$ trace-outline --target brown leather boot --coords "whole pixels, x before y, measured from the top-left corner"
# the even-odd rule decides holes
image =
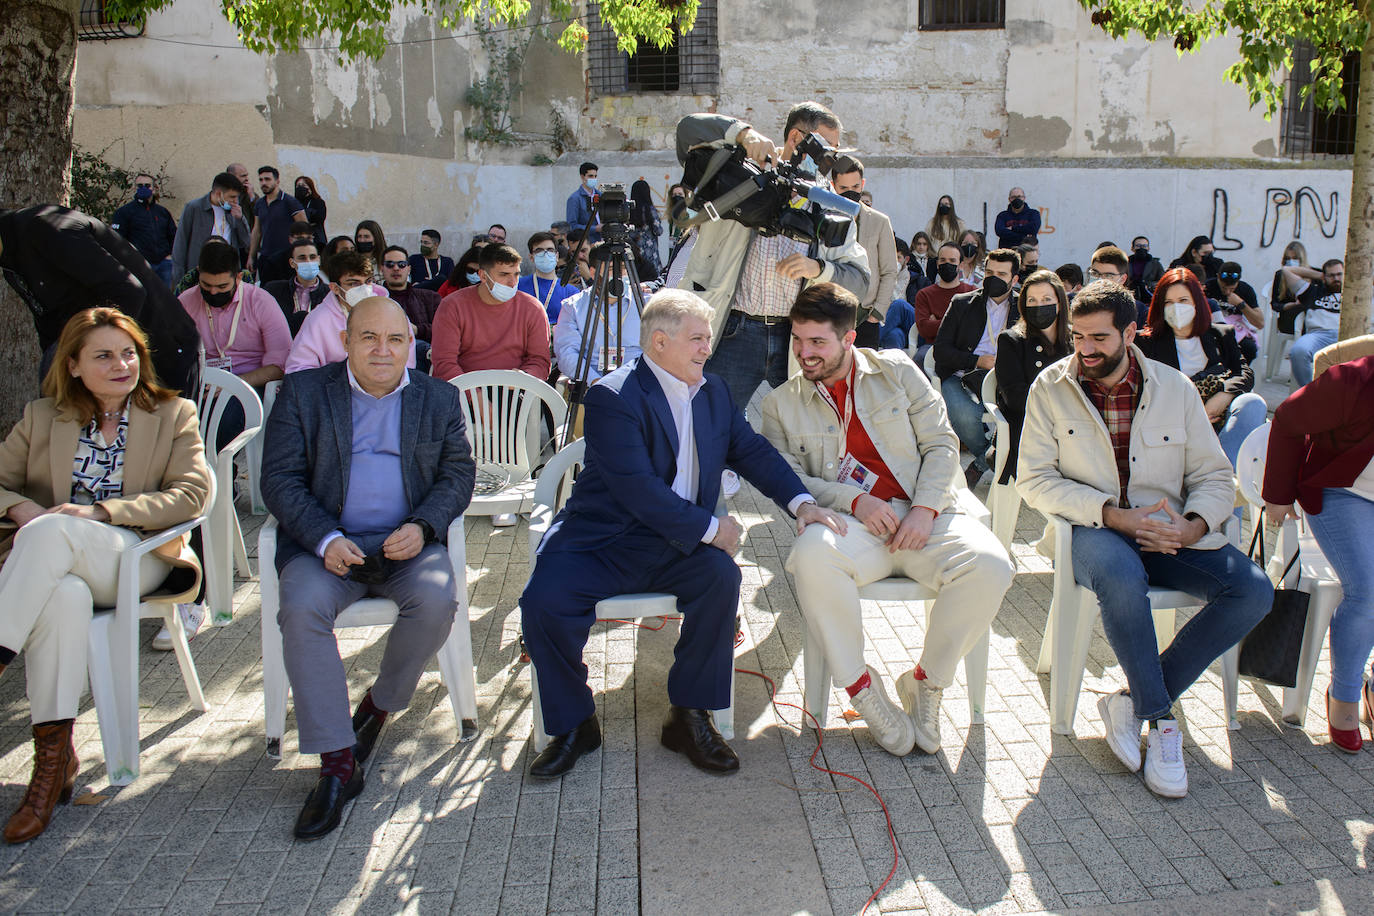
[[[3,833],[5,841],[12,844],[26,842],[40,835],[46,829],[58,802],[66,802],[71,798],[79,765],[72,741],[73,719],[33,725],[35,751],[33,775],[23,800],[6,825]]]

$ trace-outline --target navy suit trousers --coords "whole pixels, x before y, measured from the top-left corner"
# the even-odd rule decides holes
[[[525,645],[538,673],[540,699],[547,733],[555,735],[567,734],[596,712],[582,655],[599,600],[622,594],[652,592],[674,594],[683,621],[668,679],[669,702],[687,708],[722,709],[731,705],[734,636],[741,577],[733,558],[720,549],[702,543],[686,556],[659,538],[625,538],[606,551],[559,551],[556,532],[541,553],[520,602]]]

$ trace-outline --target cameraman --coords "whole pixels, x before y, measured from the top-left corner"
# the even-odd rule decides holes
[[[870,280],[869,263],[852,223],[843,245],[835,248],[799,242],[781,235],[765,236],[735,221],[723,219],[701,223],[679,287],[696,291],[715,309],[711,332],[714,348],[705,370],[721,376],[742,412],[763,380],[773,389],[787,380],[791,344],[788,314],[798,294],[809,285],[824,282],[836,282],[863,300]],[[815,102],[803,102],[790,109],[785,123],[781,150],[747,123],[723,115],[700,113],[683,118],[676,129],[678,162],[685,163],[689,150],[702,144],[713,147],[740,146],[758,164],[789,160],[799,143],[810,133],[818,133],[830,147],[838,144],[842,126],[835,113]]]
[[[1223,319],[1235,329],[1237,343],[1247,361],[1253,362],[1258,354],[1257,331],[1265,326],[1265,316],[1259,308],[1256,293],[1252,286],[1241,279],[1242,269],[1238,262],[1228,261],[1221,265],[1216,277],[1206,282],[1205,291],[1207,298],[1219,304]]]

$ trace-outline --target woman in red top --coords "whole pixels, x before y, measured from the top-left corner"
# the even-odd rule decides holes
[[[465,252],[462,257],[456,260],[455,265],[450,275],[440,287],[438,293],[441,300],[451,293],[463,288],[474,285],[478,282],[479,264],[482,248],[474,245]]]
[[[1276,411],[1270,434],[1263,490],[1267,515],[1272,525],[1296,514],[1293,503],[1298,502],[1316,539],[1341,581],[1343,596],[1330,625],[1332,680],[1327,694],[1328,720],[1332,743],[1351,754],[1363,746],[1359,726],[1361,699],[1366,718],[1374,723],[1374,690],[1365,672],[1374,643],[1374,541],[1368,534],[1374,527],[1374,355],[1335,365],[1287,398]]]

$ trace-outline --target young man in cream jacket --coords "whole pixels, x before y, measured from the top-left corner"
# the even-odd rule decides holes
[[[1123,668],[1129,689],[1103,697],[1098,704],[1112,750],[1132,772],[1142,769],[1141,724],[1150,722],[1143,772],[1147,786],[1159,796],[1183,797],[1188,789],[1181,734],[1171,708],[1211,662],[1240,640],[1271,609],[1273,589],[1263,572],[1220,533],[1234,506],[1232,471],[1191,380],[1179,371],[1148,359],[1134,346],[1136,309],[1131,292],[1108,280],[1090,283],[1076,297],[1069,312],[1074,353],[1044,370],[1030,388],[1018,464],[1017,486],[1026,504],[1044,514],[1064,517],[1072,526],[1073,576],[1098,595],[1105,634]],[[1147,591],[1152,585],[1182,591],[1206,602],[1160,654]]]
[[[843,533],[811,525],[797,537],[786,565],[795,580],[802,615],[819,643],[837,683],[844,686],[877,743],[896,756],[906,755],[914,745],[931,754],[940,748],[939,710],[943,690],[952,683],[956,666],[986,632],[1014,574],[1008,554],[989,529],[955,509],[953,481],[958,470],[958,440],[950,426],[942,398],[904,353],[853,347],[858,298],[835,283],[820,283],[803,290],[790,311],[792,347],[801,369],[763,400],[763,433],[789,463],[822,506],[842,513],[848,523]],[[940,590],[929,616],[920,664],[896,680],[904,712],[892,703],[877,671],[864,663],[860,586],[897,574]]]

